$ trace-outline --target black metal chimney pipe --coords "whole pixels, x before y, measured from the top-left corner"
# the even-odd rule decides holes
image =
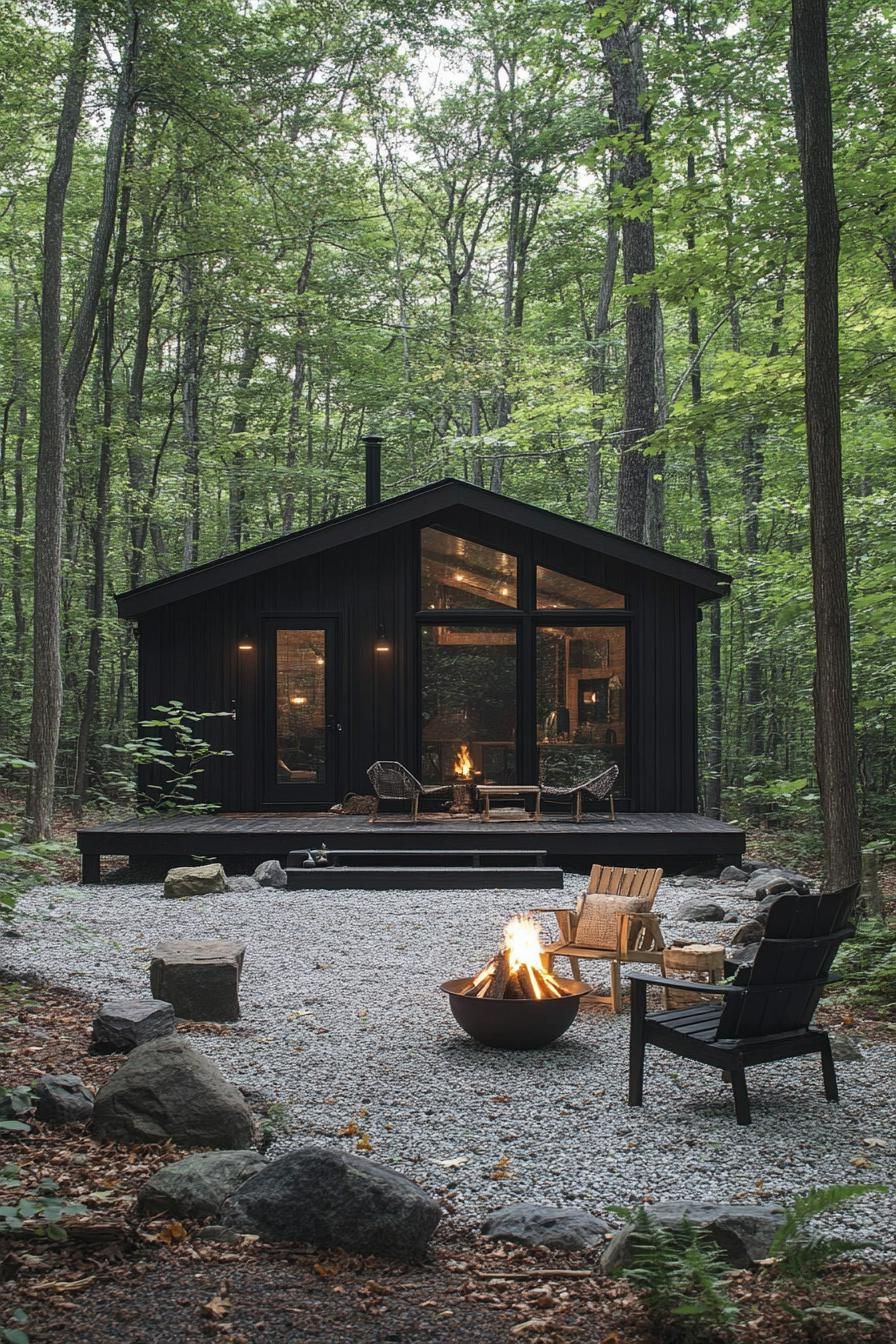
[[[376,434],[368,434],[362,437],[365,448],[365,502],[367,507],[381,503],[381,453],[383,440],[381,436]]]

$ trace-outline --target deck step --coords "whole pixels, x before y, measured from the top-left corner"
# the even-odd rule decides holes
[[[442,867],[388,866],[374,865],[354,867],[333,866],[309,868],[287,866],[287,886],[293,890],[333,890],[344,889],[375,890],[502,889],[525,888],[542,889],[563,887],[563,869],[548,866]]]
[[[475,868],[495,865],[515,867],[543,865],[548,857],[545,850],[497,850],[463,849],[406,849],[377,849],[327,850],[327,856],[330,866],[372,867],[381,864],[392,867],[408,864],[419,868],[432,867],[466,866]],[[288,858],[288,867],[300,867],[307,856],[307,850],[292,850]]]

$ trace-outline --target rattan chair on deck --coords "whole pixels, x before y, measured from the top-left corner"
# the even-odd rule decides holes
[[[411,807],[410,820],[417,822],[420,798],[446,799],[452,796],[452,785],[425,786],[405,767],[398,761],[377,761],[366,771],[375,795],[375,806],[370,818],[371,825],[376,821],[380,800],[408,801]]]
[[[553,799],[560,801],[570,801],[575,821],[579,823],[582,819],[585,794],[597,800],[609,799],[610,819],[615,821],[615,809],[612,789],[619,773],[618,767],[614,764],[595,776],[585,781],[571,785],[561,786],[541,785],[542,801]]]

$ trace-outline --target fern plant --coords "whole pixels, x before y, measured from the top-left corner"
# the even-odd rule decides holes
[[[842,945],[835,962],[834,971],[843,977],[843,984],[839,992],[855,1003],[877,1007],[892,1012],[896,1006],[896,922],[891,920],[865,919],[859,922],[854,936]]]
[[[650,1219],[642,1206],[633,1217],[631,1231],[632,1263],[618,1273],[640,1291],[652,1324],[666,1344],[711,1344],[728,1338],[740,1312],[727,1293],[728,1266],[712,1239],[686,1220],[674,1228],[667,1228]]]
[[[770,1255],[777,1260],[777,1272],[788,1278],[804,1282],[814,1280],[833,1259],[847,1252],[859,1249],[866,1244],[837,1236],[826,1236],[810,1231],[808,1226],[812,1220],[828,1212],[849,1200],[870,1193],[887,1193],[886,1185],[854,1183],[813,1189],[796,1199],[786,1211],[785,1220],[774,1238],[770,1248]]]

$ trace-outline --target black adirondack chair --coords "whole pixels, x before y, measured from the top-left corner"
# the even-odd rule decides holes
[[[695,999],[693,1006],[647,1014],[647,986],[687,987],[690,982],[635,972],[631,974],[631,1024],[628,1104],[642,1105],[645,1048],[648,1044],[720,1069],[731,1075],[737,1123],[750,1124],[750,1106],[744,1071],[750,1066],[813,1053],[820,1053],[825,1096],[830,1103],[839,1099],[829,1036],[810,1025],[839,944],[854,932],[852,921],[859,890],[858,884],[834,893],[805,896],[783,895],[770,908],[766,930],[752,965],[739,967],[732,983],[701,985],[701,993],[720,996],[720,1004]]]

